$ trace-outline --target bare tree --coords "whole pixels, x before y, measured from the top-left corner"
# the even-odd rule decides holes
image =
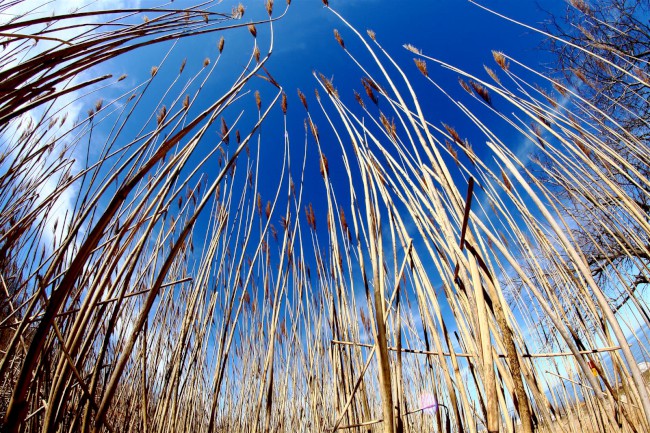
[[[617,310],[630,299],[630,295],[650,282],[650,239],[638,233],[644,232],[641,226],[648,223],[650,214],[650,187],[645,181],[650,173],[650,65],[650,24],[648,17],[650,2],[646,0],[595,0],[588,2],[581,0],[570,0],[563,19],[551,16],[549,29],[557,38],[551,39],[550,48],[557,55],[556,73],[564,78],[579,97],[572,100],[596,128],[591,131],[581,131],[575,142],[585,153],[587,160],[583,165],[585,172],[597,170],[606,181],[590,185],[589,199],[577,191],[585,188],[566,176],[561,167],[550,168],[548,180],[557,184],[565,200],[567,212],[575,224],[574,237],[581,246],[595,277],[605,283],[610,279],[618,289],[612,293],[613,308]],[[584,145],[585,137],[597,137],[605,152],[600,154],[591,151]],[[636,208],[633,213],[623,212],[621,193],[625,194],[625,199],[633,202]],[[618,281],[623,281],[627,288],[621,293]],[[648,321],[647,309],[641,308]]]

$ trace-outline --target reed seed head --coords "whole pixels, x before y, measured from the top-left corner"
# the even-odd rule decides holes
[[[167,111],[166,106],[163,106],[158,113],[157,118],[157,123],[159,127],[164,121],[166,117],[167,113]]]
[[[332,79],[329,79],[326,77],[321,73],[319,76],[328,94],[337,98],[338,98],[338,92],[334,86],[333,87]]]
[[[251,34],[255,39],[257,35],[257,31],[256,28],[254,24],[249,24],[248,27],[248,29]]]
[[[308,111],[308,106],[306,98],[304,94],[298,89],[297,91],[299,98],[301,101],[306,110]]]
[[[494,70],[485,65],[484,64],[484,68],[485,70],[488,74],[496,83],[500,84],[501,82],[499,78]]]
[[[415,58],[414,61],[417,67],[420,71],[425,77],[428,76],[427,65],[425,61],[421,59],[417,58]]]
[[[409,51],[415,54],[420,55],[422,54],[422,51],[414,46],[410,44],[406,44],[402,46]]]
[[[319,139],[319,134],[317,126],[310,120],[309,119],[309,123],[312,134],[318,143]]]
[[[474,90],[487,104],[492,105],[491,96],[487,89],[483,86],[475,81],[471,80],[469,84]]]
[[[222,117],[221,122],[221,134],[222,140],[227,146],[229,143],[229,129],[225,120],[226,119]]]
[[[222,35],[218,43],[218,47],[219,53],[222,53],[224,47],[225,39]]]
[[[581,12],[586,15],[590,15],[591,14],[591,10],[587,4],[582,0],[569,0],[570,4]]]
[[[512,191],[512,185],[508,177],[502,168],[501,173],[502,179],[505,187],[508,191]]]
[[[449,134],[453,140],[455,142],[460,145],[464,145],[459,135],[456,130],[452,127],[448,125],[443,123],[443,126],[445,129]]]
[[[354,96],[356,100],[362,108],[365,108],[365,105],[361,97],[358,92],[354,91]]]
[[[334,29],[334,36],[337,41],[342,48],[345,49],[345,44],[340,34],[337,29]]]
[[[472,94],[472,92],[471,88],[467,83],[466,81],[459,77],[458,81],[461,86],[467,93]]]
[[[502,52],[496,51],[492,51],[492,54],[495,61],[501,68],[505,71],[509,70],[509,64],[505,56]]]
[[[378,105],[379,100],[373,90],[378,88],[374,82],[370,79],[364,77],[363,79],[362,77],[362,84],[366,93],[375,105]]]
[[[320,167],[320,172],[324,180],[329,174],[329,166],[328,161],[326,157],[322,152],[321,154]]]

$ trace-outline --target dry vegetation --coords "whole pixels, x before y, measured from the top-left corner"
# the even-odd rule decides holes
[[[416,65],[398,65],[380,45],[381,35],[362,35],[329,6],[322,13],[335,15],[341,24],[334,38],[362,73],[365,95],[350,104],[323,75],[314,74],[321,89],[314,99],[298,93],[306,111],[305,134],[292,148],[285,122],[302,117],[303,107],[289,107],[282,87],[266,72],[279,5],[266,1],[269,20],[253,23],[242,21],[243,6],[219,15],[207,3],[187,10],[161,9],[80,12],[45,18],[17,17],[0,27],[0,131],[2,135],[0,158],[0,411],[5,432],[109,432],[430,431],[616,431],[650,431],[650,399],[626,331],[650,326],[643,290],[650,274],[648,140],[623,126],[575,88],[537,74],[503,53],[495,53],[489,80],[473,76],[411,47]],[[215,58],[189,59],[161,95],[155,86],[167,62],[153,67],[149,78],[108,101],[98,100],[81,119],[66,119],[66,108],[55,104],[67,95],[87,93],[85,102],[126,80],[105,75],[81,79],[111,59],[157,44],[211,32],[224,32],[247,26],[252,43],[246,66],[222,95],[206,94],[203,86],[218,67],[224,40],[215,47]],[[461,131],[425,116],[410,80],[427,80],[432,92],[443,92],[474,125],[483,142],[472,146]],[[284,135],[274,150],[282,155],[274,195],[261,197],[260,155],[266,141],[260,126],[276,111],[284,117]],[[495,133],[483,118],[508,123],[540,161],[535,166]],[[303,183],[309,167],[320,167],[326,215],[316,213]],[[639,67],[626,69],[601,55],[604,66],[647,89],[647,76]],[[319,128],[335,131],[341,155],[324,155]],[[461,77],[461,88],[441,89],[434,77],[447,72]],[[341,188],[329,177],[335,165],[347,175],[349,188]],[[344,39],[354,40],[373,61],[363,65]],[[274,97],[263,101],[255,86],[273,89]],[[75,30],[71,40],[59,39],[63,26]],[[647,340],[642,331],[632,336],[642,348]],[[61,213],[61,202],[71,197],[72,206]],[[270,39],[257,41],[263,27]],[[306,145],[316,152],[295,152]]]

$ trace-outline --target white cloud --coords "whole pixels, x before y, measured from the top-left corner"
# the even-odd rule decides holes
[[[54,137],[64,136],[81,116],[86,116],[82,112],[88,101],[83,96],[89,89],[84,89],[64,94],[51,104],[45,104],[30,111],[12,123],[3,133],[3,147],[8,148],[12,140],[18,138],[28,124],[34,124],[45,115],[61,118],[66,115],[67,121],[60,127],[59,122],[36,143],[29,143],[36,148]],[[107,9],[136,8],[140,6],[140,1],[128,1],[98,0],[89,2],[84,0],[56,0],[37,6],[28,1],[20,2],[4,10],[0,17],[0,23],[5,24],[15,19],[23,20],[81,11]],[[72,185],[62,192],[49,213],[45,225],[43,241],[48,248],[56,237],[58,240],[65,229],[65,218],[70,216],[78,193],[78,185]],[[72,41],[82,33],[91,30],[93,25],[111,18],[105,15],[98,17],[88,16],[81,18],[73,18],[59,24],[55,24],[50,28],[65,27],[65,29],[49,33],[48,37],[56,38],[67,41]],[[29,59],[47,50],[60,46],[60,42],[48,40],[39,40],[33,44],[23,56],[18,56],[0,67],[0,71],[6,71]],[[44,180],[40,188],[39,195],[41,202],[55,191],[59,183],[60,176],[53,176]],[[96,67],[91,71],[86,71],[59,86],[57,91],[102,74],[101,67]],[[59,159],[62,152],[70,143],[70,135],[62,140],[58,140],[51,154],[41,163],[43,167]],[[68,156],[78,162],[86,159],[85,146],[76,147]],[[21,34],[33,34],[42,29],[44,25],[22,28],[17,28],[15,32]],[[79,172],[83,167],[76,161],[72,167],[73,174]],[[39,176],[43,171],[32,170],[30,176]],[[40,128],[44,133],[49,122],[46,120]],[[24,179],[28,181],[37,179]]]

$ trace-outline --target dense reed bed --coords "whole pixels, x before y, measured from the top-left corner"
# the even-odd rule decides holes
[[[285,94],[286,83],[277,83],[265,66],[273,50],[273,28],[282,17],[267,0],[268,20],[244,21],[244,6],[218,14],[219,3],[207,2],[190,9],[165,8],[78,12],[40,19],[19,15],[1,27],[0,275],[2,279],[0,402],[4,432],[315,431],[453,432],[612,431],[637,432],[650,430],[650,400],[640,362],[645,359],[650,322],[645,294],[650,248],[648,145],[564,82],[551,80],[498,51],[486,79],[461,71],[410,45],[415,64],[397,64],[372,31],[362,34],[326,3],[323,14],[333,14],[340,24],[334,38],[358,70],[363,95],[341,95],[325,76],[315,73],[316,96]],[[174,65],[167,61],[177,41],[210,33],[227,36],[242,26],[251,45],[242,70],[233,74],[221,94],[205,92],[229,43],[219,38],[211,57]],[[100,67],[118,56],[132,56],[157,44],[169,50],[141,84],[105,75]],[[457,130],[422,110],[422,88],[444,96],[472,123],[472,131]],[[77,99],[92,108],[75,120],[65,116]],[[450,90],[437,84],[442,73],[458,76],[460,85]],[[305,118],[305,136],[290,136],[288,124]],[[318,192],[306,188],[306,176],[323,178]],[[633,81],[649,86],[642,72],[622,70]],[[507,138],[494,132],[497,121],[513,131]],[[279,165],[264,167],[270,145]],[[277,136],[262,126],[278,121]],[[320,141],[326,136],[335,143],[336,153]]]

